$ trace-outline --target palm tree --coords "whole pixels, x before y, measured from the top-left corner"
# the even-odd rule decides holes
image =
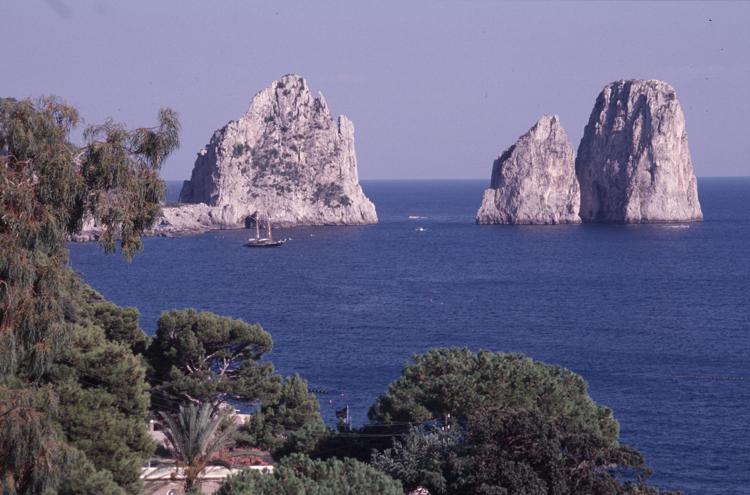
[[[189,492],[194,486],[198,478],[215,453],[230,442],[236,427],[233,421],[225,414],[215,412],[210,403],[205,403],[198,407],[192,403],[185,406],[179,406],[179,412],[175,415],[161,413],[166,427],[164,433],[172,448],[178,467],[181,463],[184,467],[185,483],[185,491]]]

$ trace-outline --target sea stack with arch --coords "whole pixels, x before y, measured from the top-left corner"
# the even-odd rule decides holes
[[[250,220],[260,215],[277,226],[314,225],[360,225],[377,223],[378,219],[374,205],[364,194],[359,183],[352,122],[343,115],[334,120],[322,93],[313,98],[306,81],[300,76],[289,73],[255,95],[247,111],[239,120],[233,121],[213,133],[209,143],[199,151],[190,180],[184,182],[180,195],[181,205],[164,208],[162,221],[155,229],[165,233],[216,228],[242,228]]]

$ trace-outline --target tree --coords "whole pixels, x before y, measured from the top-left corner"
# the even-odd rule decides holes
[[[646,486],[645,481],[650,474],[640,453],[626,446],[612,444],[588,432],[570,428],[568,424],[550,421],[537,411],[493,407],[479,410],[470,418],[464,456],[469,474],[459,483],[462,493],[495,493],[505,490],[509,493],[597,493],[604,494],[659,493],[656,489]]]
[[[3,494],[26,493],[44,493],[55,486],[61,476],[61,466],[64,455],[64,443],[59,432],[47,413],[55,409],[56,396],[50,387],[24,389],[0,387],[0,466],[2,478],[0,485]]]
[[[465,348],[432,349],[425,354],[414,356],[414,363],[406,366],[398,379],[390,384],[386,393],[378,397],[368,413],[370,419],[383,422],[421,422],[450,415],[456,418],[467,418],[478,408],[492,405],[538,411],[546,418],[557,418],[587,430],[613,444],[617,441],[619,426],[609,408],[596,404],[589,396],[585,380],[570,370],[538,362],[519,354],[508,354],[485,351],[474,353]]]
[[[2,469],[0,487],[4,494],[28,493],[35,494],[84,495],[125,495],[124,491],[113,481],[111,473],[96,468],[83,452],[66,443],[52,417],[59,407],[56,394],[50,385],[37,388],[17,389],[0,388],[0,465]]]
[[[140,358],[134,355],[128,344],[108,339],[105,330],[86,315],[96,311],[81,300],[77,306],[81,309],[81,316],[68,330],[66,346],[59,353],[46,377],[54,386],[59,398],[57,421],[65,432],[68,442],[87,455],[96,467],[110,472],[116,483],[134,493],[139,491],[139,475],[144,459],[153,452],[154,445],[147,432],[146,423],[149,410],[149,393],[146,381],[146,370]]]
[[[73,447],[68,447],[61,468],[63,472],[56,491],[57,495],[125,495],[126,491],[115,482],[110,472],[103,470],[98,470],[83,452]]]
[[[588,394],[586,382],[578,375],[566,369],[537,362],[518,354],[508,354],[453,348],[432,350],[413,359],[368,412],[372,419],[387,423],[406,422],[425,424],[432,420],[453,433],[427,433],[424,428],[412,429],[404,441],[395,441],[394,446],[374,455],[373,464],[405,483],[408,488],[421,483],[436,493],[459,494],[546,494],[591,493],[607,494],[658,493],[644,484],[650,473],[638,451],[618,443],[618,425],[609,409],[595,403]]]
[[[173,110],[161,110],[157,127],[129,130],[110,121],[85,130],[83,147],[70,142],[70,134],[80,121],[77,110],[52,97],[36,100],[0,99],[0,384],[3,396],[26,401],[7,410],[0,431],[0,445],[13,445],[15,450],[3,462],[3,486],[8,493],[83,492],[95,486],[71,482],[69,472],[85,472],[105,494],[121,490],[116,483],[137,492],[138,469],[150,447],[142,441],[146,436],[145,415],[149,401],[142,380],[144,368],[128,347],[109,339],[84,297],[84,286],[67,266],[66,238],[79,231],[85,217],[97,223],[105,230],[100,242],[108,253],[115,250],[117,239],[124,255],[129,258],[141,248],[140,234],[156,220],[164,190],[157,171],[166,156],[178,145],[179,124]],[[99,439],[109,430],[128,436],[118,444],[117,455],[97,450]],[[47,401],[35,399],[40,390],[49,396]],[[87,417],[79,414],[80,410],[92,412]]]
[[[370,466],[352,459],[343,459],[314,460],[302,454],[293,454],[283,459],[274,469],[273,473],[260,473],[256,471],[246,471],[238,475],[228,478],[220,488],[216,495],[267,495],[290,494],[329,495],[403,495],[403,490],[400,483]]]
[[[259,361],[272,347],[271,336],[260,326],[206,312],[184,310],[164,312],[158,323],[155,337],[148,351],[148,358],[152,368],[153,403],[158,408],[169,408],[186,401],[196,404],[210,404],[215,412],[225,403],[256,409],[247,424],[242,427],[238,440],[243,443],[272,450],[278,455],[311,450],[325,430],[319,411],[319,404],[315,396],[309,392],[307,382],[297,375],[284,379],[275,373],[271,363]]]
[[[132,307],[120,307],[103,298],[100,294],[89,287],[83,287],[84,296],[87,303],[86,308],[90,310],[88,316],[94,321],[96,325],[104,329],[107,339],[125,344],[136,354],[141,355],[145,353],[149,343],[149,339],[139,324],[139,311]]]
[[[195,487],[200,475],[214,455],[230,442],[235,429],[233,421],[229,415],[214,411],[210,403],[205,403],[200,406],[189,404],[179,407],[179,411],[176,415],[162,414],[166,428],[164,432],[170,444],[178,466],[182,465],[185,477],[185,491],[189,492]]]
[[[320,406],[315,396],[309,392],[307,382],[296,374],[282,382],[279,393],[262,404],[259,410],[253,414],[242,428],[240,440],[251,445],[270,450],[277,456],[292,452],[310,452],[315,448],[319,440],[327,431],[320,415]]]
[[[152,381],[155,403],[161,404],[191,402],[198,404],[209,403],[215,411],[228,400],[248,404],[278,393],[280,379],[273,373],[272,363],[259,363],[260,358],[272,348],[271,336],[258,325],[253,325],[234,319],[189,309],[185,310],[164,312],[158,322],[156,333],[148,352],[148,358],[153,370]]]
[[[445,494],[449,488],[448,484],[458,451],[464,442],[464,431],[457,426],[449,430],[435,430],[429,431],[422,427],[412,427],[407,435],[403,440],[395,439],[392,447],[381,452],[375,451],[372,455],[371,465],[378,469],[401,481],[408,492],[421,487],[427,488],[431,494]]]
[[[159,213],[165,185],[158,179],[158,169],[162,161],[178,144],[179,123],[173,111],[166,109],[159,112],[159,127],[130,130],[109,121],[101,126],[91,126],[85,132],[86,144],[80,148],[70,142],[69,135],[80,119],[75,109],[53,98],[47,98],[40,101],[0,99],[0,253],[0,374],[25,374],[35,379],[45,372],[63,340],[66,302],[63,292],[68,272],[65,238],[79,231],[86,215],[103,226],[102,244],[107,252],[113,251],[118,237],[124,255],[130,257],[141,247],[140,234],[154,222]]]

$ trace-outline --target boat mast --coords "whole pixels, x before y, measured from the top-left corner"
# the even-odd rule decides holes
[[[258,214],[259,213],[256,213],[255,217],[256,237],[254,238],[259,239],[260,237],[260,218]]]
[[[268,236],[269,240],[272,240],[272,229],[270,219],[270,217],[267,221],[267,228]]]

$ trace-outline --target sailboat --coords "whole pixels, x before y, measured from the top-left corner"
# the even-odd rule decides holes
[[[267,237],[260,238],[260,218],[258,217],[255,222],[256,233],[254,238],[250,237],[245,245],[247,247],[281,247],[286,241],[286,239],[278,240],[274,240],[272,236],[272,228],[270,220],[266,220],[267,232]]]

